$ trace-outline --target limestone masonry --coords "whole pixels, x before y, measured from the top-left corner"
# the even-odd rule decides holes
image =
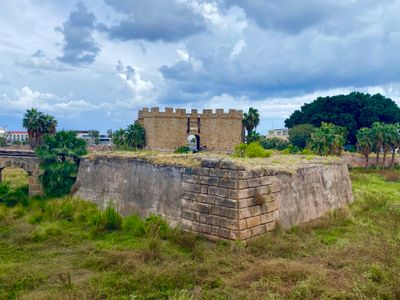
[[[160,112],[158,106],[150,109],[146,108],[140,110],[138,116],[138,121],[145,129],[146,148],[160,150],[174,150],[179,147],[187,145],[187,140],[189,135],[194,135],[197,139],[198,148],[204,147],[208,150],[225,152],[233,150],[236,145],[242,142],[243,127],[242,123],[243,113],[241,110],[230,109],[226,114],[223,109],[217,109],[215,113],[211,110],[206,109],[199,113],[196,109],[192,109],[190,113],[186,113],[186,109],[176,109],[175,111],[171,108],[165,108],[165,112]]]
[[[181,224],[184,229],[206,236],[211,239],[246,240],[274,229],[277,223],[286,228],[317,218],[330,210],[344,206],[353,201],[352,188],[346,163],[340,160],[328,163],[311,163],[298,168],[293,172],[275,170],[267,167],[245,167],[232,160],[225,158],[207,158],[199,157],[199,166],[189,167],[170,165],[158,165],[138,158],[106,157],[98,156],[94,158],[84,158],[81,162],[76,187],[78,196],[90,200],[104,208],[111,200],[122,214],[138,213],[144,217],[151,213],[160,214],[173,224]]]

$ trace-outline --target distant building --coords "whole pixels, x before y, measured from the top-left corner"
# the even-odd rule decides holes
[[[91,146],[95,145],[95,142],[92,136],[90,135],[90,131],[88,130],[74,130],[74,132],[76,132],[78,138],[84,139],[87,143],[87,144]],[[99,145],[109,145],[111,144],[111,140],[109,136],[104,134],[100,134],[99,137]]]
[[[24,131],[10,131],[6,132],[6,137],[7,143],[26,143],[28,140],[28,132]]]
[[[266,138],[274,138],[272,137],[280,138],[284,140],[288,140],[289,137],[288,130],[287,128],[283,128],[281,129],[277,129],[269,130],[267,135]]]
[[[1,128],[0,126],[0,138],[5,138],[6,136],[6,132],[5,128]]]

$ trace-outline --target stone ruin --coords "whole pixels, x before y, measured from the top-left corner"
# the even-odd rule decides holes
[[[196,109],[192,109],[188,114],[185,109],[181,109],[165,108],[165,112],[161,112],[157,106],[150,109],[144,108],[139,111],[137,122],[144,127],[146,148],[156,150],[160,150],[173,151],[179,147],[188,145],[188,137],[192,136],[196,137],[196,149],[204,148],[210,151],[223,152],[228,152],[233,150],[235,146],[241,143],[243,139],[243,126],[242,122],[243,116],[243,110],[230,109],[227,113],[222,109],[218,109],[214,112],[210,109],[204,109],[200,114]]]

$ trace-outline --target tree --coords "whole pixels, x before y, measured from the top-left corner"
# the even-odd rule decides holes
[[[316,129],[314,133],[312,133],[311,137],[308,143],[309,148],[319,155],[336,155],[340,156],[344,145],[346,140],[347,131],[344,127],[337,126],[333,125],[335,124],[322,122],[320,128]]]
[[[390,144],[392,156],[391,158],[390,167],[393,168],[394,166],[395,155],[398,148],[400,148],[400,124],[392,124],[388,126],[391,126],[390,133],[391,131],[390,140]]]
[[[364,128],[366,127],[359,129],[356,136],[357,138],[357,149],[364,155],[366,162],[366,168],[370,167],[369,166],[369,156],[372,151],[373,151],[375,143],[373,137],[372,130],[369,128]]]
[[[37,111],[38,110],[33,108],[26,111],[23,120],[23,126],[27,129],[28,133],[29,141],[32,148],[34,148],[40,145],[42,140],[42,136],[45,134],[54,134],[56,130],[57,125],[57,121],[54,117],[50,115],[46,115],[41,112]]]
[[[145,133],[144,129],[140,124],[136,123],[128,126],[126,132],[126,143],[128,147],[137,148],[143,148],[145,144]]]
[[[100,142],[100,135],[98,130],[91,129],[93,130],[89,130],[88,134],[89,136],[93,141],[95,145],[98,145]]]
[[[243,116],[243,124],[247,132],[247,137],[251,136],[253,132],[253,131],[259,124],[260,120],[258,110],[254,108],[250,107],[248,111],[248,113],[244,113]],[[248,141],[249,144],[252,141]]]
[[[280,138],[276,137],[271,137],[273,138],[269,138],[263,139],[260,141],[260,143],[265,149],[269,149],[282,150],[288,147],[289,146],[289,142]]]
[[[77,138],[76,133],[72,131],[60,131],[53,135],[45,135],[43,139],[43,143],[40,147],[36,148],[36,153],[41,161],[41,166],[45,172],[41,175],[41,179],[44,189],[47,196],[61,196],[70,193],[71,188],[76,179],[80,158],[83,155],[87,154],[86,143],[83,139]]]
[[[341,95],[324,97],[320,97],[311,103],[303,105],[300,110],[296,110],[285,122],[286,127],[291,128],[300,124],[311,124],[318,127],[323,122],[328,122],[346,128],[348,133],[348,142],[352,144],[356,144],[356,134],[358,129],[365,127],[370,127],[374,122],[395,123],[400,122],[400,109],[394,101],[379,94],[372,95],[356,92],[345,95]]]
[[[379,164],[379,158],[382,147],[385,140],[385,131],[386,129],[383,123],[377,122],[373,123],[371,130],[374,143],[374,151],[376,154],[376,166],[380,165]]]
[[[295,127],[289,129],[289,140],[292,145],[297,147],[303,150],[306,146],[308,141],[311,137],[311,135],[316,129],[313,125],[309,124],[300,124],[300,125],[293,126]]]
[[[112,141],[115,146],[117,146],[117,148],[123,147],[126,143],[126,130],[124,129],[119,129],[113,133],[112,137]]]

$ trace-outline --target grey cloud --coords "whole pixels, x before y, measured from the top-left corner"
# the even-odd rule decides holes
[[[56,30],[62,33],[64,36],[63,55],[57,58],[62,62],[73,65],[84,65],[93,63],[100,49],[93,37],[93,32],[96,27],[96,18],[94,14],[89,12],[85,5],[81,2],[78,2],[76,9],[70,15],[67,21],[63,23],[62,27],[57,27]]]
[[[145,1],[139,0],[105,0],[107,4],[114,8],[117,12],[126,16],[117,24],[109,27],[102,25],[102,29],[108,33],[111,38],[121,40],[141,40],[156,41],[160,40],[170,42],[176,41],[206,30],[206,24],[204,18],[199,14],[194,12],[192,8],[184,1],[172,0],[149,0]]]
[[[395,0],[384,0],[380,1],[370,0],[305,0],[301,1],[283,0],[277,1],[255,0],[248,1],[234,0],[226,0],[223,6],[228,7],[234,5],[242,8],[246,13],[249,18],[254,20],[260,27],[273,30],[277,30],[292,34],[297,34],[307,29],[319,30],[329,32],[343,33],[347,31],[355,30],[369,22],[368,15],[378,11],[396,2]]]
[[[34,53],[28,57],[20,59],[15,60],[15,65],[35,71],[39,71],[43,70],[50,71],[65,71],[70,70],[70,68],[63,64],[47,56],[43,51],[39,49]]]

